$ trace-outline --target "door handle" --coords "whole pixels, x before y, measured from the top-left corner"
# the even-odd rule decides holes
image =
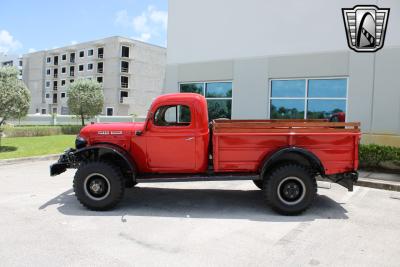
[[[194,139],[194,137],[188,137],[190,138],[186,138],[185,141],[190,141]]]

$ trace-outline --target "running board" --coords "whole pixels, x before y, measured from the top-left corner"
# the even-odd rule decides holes
[[[170,175],[172,174],[164,175],[161,174],[147,175],[136,178],[136,183],[145,183],[168,182],[186,182],[209,181],[224,181],[247,180],[256,180],[261,179],[259,175],[255,173],[246,173],[248,174],[240,173],[234,174],[208,174],[200,175],[192,174],[194,175],[187,174],[181,175],[183,174]]]

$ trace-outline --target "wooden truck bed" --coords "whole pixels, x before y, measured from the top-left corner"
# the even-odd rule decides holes
[[[355,122],[329,122],[318,120],[213,120],[213,156],[214,170],[217,172],[256,172],[263,162],[272,153],[282,148],[292,146],[307,149],[316,155],[321,161],[327,175],[337,173],[341,173],[351,171],[358,168],[358,145],[361,133],[359,127],[361,123]]]

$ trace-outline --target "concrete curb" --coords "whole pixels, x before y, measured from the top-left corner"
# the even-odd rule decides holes
[[[37,156],[33,157],[17,158],[0,160],[0,166],[5,165],[16,164],[28,162],[42,161],[45,160],[56,160],[59,158],[60,154],[49,154],[51,155]]]
[[[400,182],[391,181],[375,179],[367,178],[360,177],[355,185],[364,187],[368,187],[373,188],[400,192]]]

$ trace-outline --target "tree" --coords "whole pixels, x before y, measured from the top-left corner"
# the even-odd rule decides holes
[[[0,70],[0,127],[7,119],[20,119],[28,114],[29,107],[31,98],[30,92],[23,82],[18,79],[19,71],[14,67],[2,67]]]
[[[68,100],[67,104],[71,113],[80,117],[82,122],[83,127],[85,123],[85,118],[89,118],[93,117],[97,115],[102,111],[104,103],[104,97],[101,85],[96,81],[84,79],[78,79],[69,87],[68,92]]]

